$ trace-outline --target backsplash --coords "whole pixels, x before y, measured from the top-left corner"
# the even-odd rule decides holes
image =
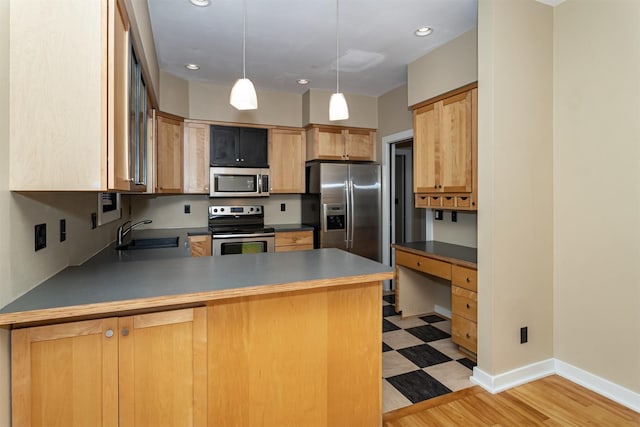
[[[273,195],[261,198],[210,198],[204,195],[149,196],[139,195],[129,196],[133,222],[145,219],[150,219],[154,222],[145,228],[183,228],[206,227],[208,223],[208,205],[248,205],[255,204],[264,206],[265,224],[278,224],[299,223],[301,218],[301,206],[300,195]],[[189,206],[190,213],[185,213],[185,205]],[[285,204],[285,211],[281,211],[281,204]]]

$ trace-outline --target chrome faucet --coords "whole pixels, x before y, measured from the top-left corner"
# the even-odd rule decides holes
[[[120,226],[118,227],[117,232],[117,244],[122,246],[124,237],[132,230],[139,225],[144,224],[148,224],[152,223],[152,220],[143,220],[126,227],[127,223],[128,224],[132,222],[128,220]]]

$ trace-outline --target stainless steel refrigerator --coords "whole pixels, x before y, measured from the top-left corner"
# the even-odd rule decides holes
[[[302,223],[314,226],[315,248],[339,248],[377,261],[381,260],[381,193],[380,166],[376,164],[352,163],[326,163],[320,162],[307,165],[307,192],[302,198]]]

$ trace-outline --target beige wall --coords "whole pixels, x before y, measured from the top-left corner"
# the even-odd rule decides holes
[[[286,224],[299,223],[301,216],[301,204],[300,195],[272,195],[267,198],[243,198],[239,199],[223,198],[210,199],[203,195],[181,195],[179,196],[138,196],[132,197],[132,221],[138,221],[144,219],[150,219],[154,222],[145,228],[180,228],[207,227],[208,223],[207,217],[209,205],[259,204],[264,206],[265,224]],[[191,214],[184,214],[184,204],[190,204]],[[280,211],[281,203],[285,203],[285,212]]]
[[[258,99],[258,110],[238,111],[229,104],[229,97],[232,86],[223,86],[194,81],[188,82],[189,90],[189,119],[250,123],[255,124],[276,125],[298,127],[302,127],[302,95],[279,92],[262,91],[256,87]]]
[[[640,57],[640,2],[625,0],[570,0],[555,8],[554,37],[555,63],[554,120],[554,274],[555,354],[558,359],[640,393],[640,230],[637,223],[640,216]],[[605,206],[594,205],[594,198],[612,201]],[[598,28],[596,32],[584,31],[585,28]]]
[[[344,93],[349,109],[349,119],[340,121],[329,121],[329,106],[330,98],[333,92],[325,90],[315,89],[310,89],[305,95],[305,102],[308,97],[308,105],[304,105],[305,111],[305,117],[308,113],[308,122],[302,122],[303,127],[309,123],[368,128],[378,129],[378,98]]]
[[[0,0],[0,235],[9,236],[10,229],[9,214],[10,203],[9,180],[9,50],[9,0]],[[0,328],[0,426],[10,426],[10,398],[9,333],[7,329]],[[0,306],[6,305],[11,299],[10,289],[11,285],[11,249],[9,239],[5,238],[0,240]]]
[[[553,357],[553,186],[552,182],[553,140],[552,128],[553,82],[553,8],[532,0],[480,0],[478,34],[479,132],[479,196],[481,208],[478,213],[479,368],[493,376],[516,368]],[[519,329],[526,325],[529,329],[529,343],[519,344]]]
[[[408,105],[411,106],[477,80],[478,72],[478,60],[477,29],[472,29],[452,41],[409,64],[408,69]],[[425,78],[425,74],[431,76],[431,78]]]
[[[186,118],[189,118],[189,85],[188,81],[169,73],[162,71],[160,74],[160,98],[159,107],[160,111],[169,113]]]
[[[477,248],[477,214],[473,212],[457,211],[457,222],[451,222],[451,211],[444,211],[444,220],[433,220],[433,240]],[[434,216],[433,210],[428,210],[428,215]]]

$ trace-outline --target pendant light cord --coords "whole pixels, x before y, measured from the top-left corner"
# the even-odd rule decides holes
[[[243,0],[243,78],[247,79],[246,78],[246,26],[246,0]]]
[[[336,58],[337,56],[336,63],[336,76],[337,86],[336,93],[340,93],[339,86],[339,32],[339,0],[336,0]]]

